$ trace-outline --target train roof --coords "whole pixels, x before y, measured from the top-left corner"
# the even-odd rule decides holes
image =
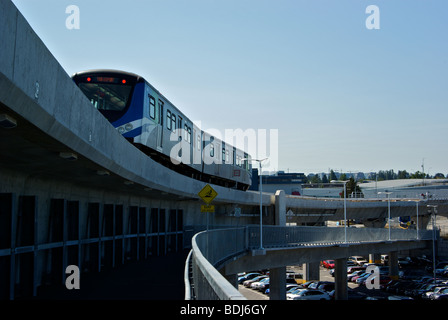
[[[72,75],[72,79],[73,78],[77,76],[81,76],[94,73],[99,74],[116,74],[123,75],[127,77],[131,77],[136,78],[137,82],[141,82],[146,81],[143,77],[137,74],[120,70],[112,69],[92,69],[88,70],[77,72]]]

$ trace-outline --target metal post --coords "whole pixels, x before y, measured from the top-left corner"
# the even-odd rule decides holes
[[[391,227],[390,222],[391,224],[390,213],[390,193],[386,194],[388,195],[388,227],[389,233],[388,231],[389,235],[389,241],[391,241]]]
[[[433,218],[433,235],[432,239],[433,245],[433,272],[434,284],[436,280],[436,264],[435,259],[436,253],[435,246],[436,230],[435,232],[436,226],[436,221],[437,205],[427,205],[428,208],[432,208]]]
[[[346,183],[349,181],[344,181],[344,243],[347,243],[347,225],[346,208],[346,200],[347,196],[346,187]]]
[[[382,194],[383,193],[387,195],[388,203],[388,228],[389,240],[387,241],[391,241],[391,235],[390,214],[390,194],[393,192],[384,191],[386,192],[378,192],[378,194]]]
[[[259,160],[260,176],[259,174],[260,180],[260,249],[263,249],[262,236],[262,170],[261,161],[263,160]]]
[[[417,229],[416,233],[417,231],[417,240],[419,240],[419,226],[418,211],[418,202],[416,202],[416,206],[417,220],[417,226],[416,231]]]

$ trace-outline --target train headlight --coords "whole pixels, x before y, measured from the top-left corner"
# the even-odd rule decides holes
[[[133,125],[131,123],[127,123],[129,124],[126,124],[124,128],[125,128],[126,131],[131,131],[133,129]]]
[[[122,134],[126,131],[125,130],[123,127],[119,127],[117,128],[119,133]]]

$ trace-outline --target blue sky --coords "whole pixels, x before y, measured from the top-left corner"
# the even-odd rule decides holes
[[[279,129],[279,158],[278,169],[293,172],[327,172],[329,168],[346,172],[352,171],[405,170],[412,172],[420,170],[424,158],[425,172],[448,174],[448,40],[448,2],[444,0],[227,0],[38,0],[12,0],[68,74],[91,68],[113,68],[137,73],[143,76],[194,121],[201,121],[203,129]],[[380,30],[370,30],[365,27],[367,5],[375,5],[379,8]],[[80,29],[66,29],[66,8],[75,4],[80,10]]]

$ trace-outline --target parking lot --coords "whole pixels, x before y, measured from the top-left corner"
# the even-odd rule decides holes
[[[425,301],[438,300],[448,300],[448,261],[436,261],[436,279],[434,283],[433,262],[425,258],[402,257],[399,261],[399,279],[395,280],[390,279],[387,273],[389,267],[382,265],[378,265],[380,272],[380,289],[368,289],[365,283],[366,278],[370,275],[364,271],[368,263],[360,266],[350,262],[347,268],[348,284],[348,300],[421,300]],[[297,278],[295,284],[290,279],[294,277],[299,278],[302,272],[302,266],[293,266],[287,267],[288,272],[287,295],[287,300],[334,300],[334,279],[331,266],[321,261],[320,270],[320,277],[319,281],[308,282],[300,285],[301,280]],[[266,289],[269,289],[269,272],[258,271],[259,276],[255,276],[246,283],[242,280],[239,284],[239,290],[248,300],[269,300],[269,290],[265,293]],[[314,291],[312,296],[306,297],[306,292]],[[293,288],[294,284],[300,287]]]

